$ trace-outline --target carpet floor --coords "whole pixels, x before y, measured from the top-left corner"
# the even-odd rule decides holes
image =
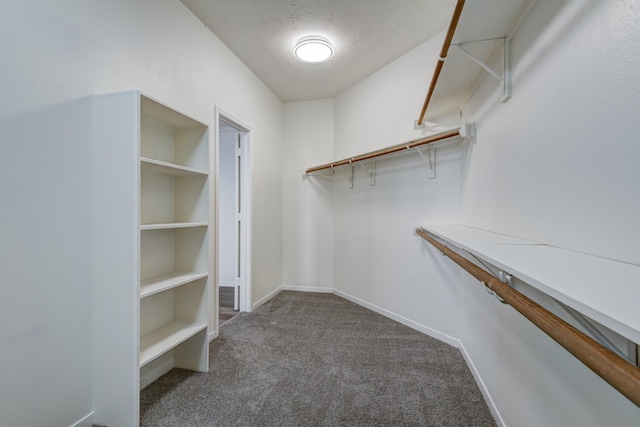
[[[210,426],[496,426],[493,418],[459,350],[337,296],[329,294],[283,292],[253,312],[239,314],[222,326],[219,337],[210,344],[210,372],[201,374],[175,368],[141,392],[141,426],[205,427]]]

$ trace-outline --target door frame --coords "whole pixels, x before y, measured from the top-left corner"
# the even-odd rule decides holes
[[[214,330],[210,332],[210,340],[218,336],[219,332],[219,215],[220,149],[220,122],[223,121],[237,129],[241,136],[240,144],[242,152],[240,165],[241,183],[241,190],[240,188],[242,212],[240,246],[240,270],[241,274],[240,311],[250,312],[252,308],[251,241],[251,198],[251,150],[252,128],[216,105],[215,110],[214,124],[215,124],[213,169],[215,173],[214,197],[212,199],[215,205],[211,208],[214,213],[215,233],[213,241],[214,247],[212,251],[214,259],[213,295],[210,299],[211,303],[210,312],[214,315],[210,322]]]

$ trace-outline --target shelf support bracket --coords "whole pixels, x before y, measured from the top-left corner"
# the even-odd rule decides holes
[[[453,45],[466,56],[485,70],[490,75],[502,84],[502,95],[501,102],[504,103],[508,101],[512,95],[511,79],[510,52],[511,42],[504,37],[502,39],[503,61],[503,74],[501,75],[483,61],[465,49],[463,45],[468,43]],[[475,42],[467,42],[471,44]]]
[[[423,154],[421,147],[416,147],[418,152],[427,165],[428,169],[427,171],[429,180],[435,178],[435,147],[429,147],[427,150],[428,158]]]
[[[349,163],[349,173],[345,172],[344,168],[341,167],[340,169],[343,174],[349,183],[348,189],[353,189],[353,166],[351,160]]]
[[[375,161],[371,161],[371,167],[369,171],[364,165],[362,161],[358,161],[359,164],[363,169],[370,179],[370,183],[369,186],[374,186],[375,184]]]
[[[555,302],[578,323],[586,330],[591,337],[603,346],[615,353],[632,364],[637,366],[637,361],[621,350],[602,333],[592,322],[592,321],[577,311],[559,301],[554,299]]]

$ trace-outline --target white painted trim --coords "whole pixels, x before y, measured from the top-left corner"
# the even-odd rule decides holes
[[[325,287],[313,287],[303,286],[287,285],[283,285],[280,290],[289,291],[307,292],[322,293],[330,293],[335,294],[335,290],[333,288]]]
[[[283,290],[283,286],[279,286],[279,287],[255,303],[253,304],[252,309],[254,310],[256,309],[267,302],[274,297]]]
[[[87,415],[80,420],[75,423],[70,426],[72,427],[92,427],[93,425],[93,421],[94,413],[93,411]]]
[[[339,296],[382,315],[398,322],[402,324],[441,341],[460,349],[461,344],[459,340],[455,338],[435,330],[385,309],[372,304],[341,291],[334,289],[334,293]]]
[[[163,375],[169,372],[174,366],[174,362],[172,357],[148,373],[143,377],[140,378],[140,388],[143,389],[159,378]]]
[[[213,169],[215,173],[215,179],[213,187],[212,208],[213,212],[215,233],[212,254],[214,264],[213,285],[211,291],[216,297],[209,299],[214,302],[210,309],[214,314],[213,324],[209,325],[210,332],[208,336],[209,342],[219,335],[219,306],[218,298],[220,285],[225,285],[218,283],[219,277],[219,235],[218,231],[219,223],[219,155],[220,133],[220,120],[227,122],[237,129],[242,135],[242,141],[241,145],[243,150],[242,167],[246,172],[243,176],[243,195],[245,195],[243,202],[245,215],[242,223],[244,228],[244,249],[242,255],[244,262],[244,283],[240,283],[241,300],[241,308],[245,308],[248,312],[252,311],[252,276],[251,272],[252,260],[252,230],[251,223],[252,217],[251,210],[252,202],[251,183],[252,177],[251,152],[253,133],[252,127],[244,123],[217,105],[214,108],[214,144]]]
[[[237,285],[235,283],[231,282],[220,282],[219,285],[221,287],[236,287]]]
[[[475,366],[471,358],[463,344],[460,342],[459,348],[461,353],[475,380],[480,390],[483,395],[488,406],[496,422],[499,427],[505,427],[506,425],[499,412],[497,407],[488,390],[483,380]]]

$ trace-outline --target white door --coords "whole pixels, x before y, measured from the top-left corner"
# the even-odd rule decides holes
[[[242,174],[243,170],[242,165],[242,136],[240,132],[236,132],[236,136],[235,157],[234,161],[235,165],[235,219],[236,223],[235,230],[236,251],[235,260],[235,272],[236,276],[235,281],[234,310],[246,311],[243,304],[241,304],[241,292],[244,287],[242,270],[243,264],[242,258],[243,244],[243,229],[242,206]]]
[[[249,160],[250,132],[235,122],[219,115],[218,150],[219,154],[218,175],[219,179],[218,210],[218,245],[219,263],[218,274],[219,286],[234,287],[234,310],[251,311],[250,290],[250,220],[250,175]]]

